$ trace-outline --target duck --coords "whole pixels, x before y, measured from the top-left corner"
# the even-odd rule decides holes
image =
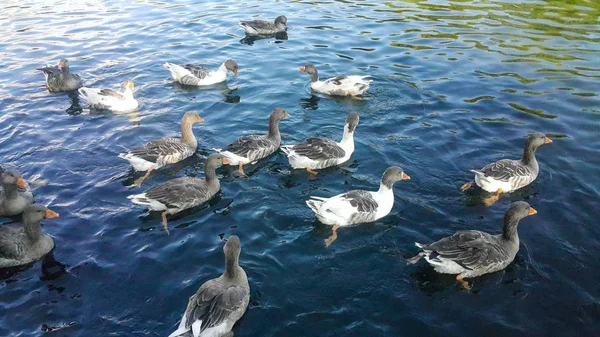
[[[128,197],[132,203],[147,206],[150,210],[157,211],[162,211],[162,223],[168,235],[169,233],[166,216],[178,213],[186,209],[189,209],[203,204],[212,199],[220,191],[220,183],[216,174],[216,169],[229,162],[227,158],[219,154],[212,154],[206,159],[205,166],[205,180],[192,177],[186,177],[176,178],[159,185],[152,187],[140,194],[132,195]]]
[[[179,65],[167,62],[164,65],[171,73],[173,80],[183,85],[196,86],[206,86],[224,82],[226,79],[228,71],[230,71],[236,76],[238,76],[238,65],[236,61],[229,59],[224,62],[217,70],[212,70],[199,66],[189,64]]]
[[[309,74],[311,78],[311,89],[317,92],[333,96],[350,96],[357,99],[362,99],[356,96],[364,94],[369,88],[372,80],[365,80],[370,76],[339,76],[327,79],[326,81],[320,81],[317,69],[313,64],[305,64],[303,67],[299,68],[298,72],[305,72]]]
[[[36,69],[42,71],[45,77],[47,86],[50,92],[65,92],[74,91],[82,87],[83,83],[79,75],[70,72],[69,63],[67,59],[61,59],[57,67],[52,67],[50,66]]]
[[[122,93],[111,89],[105,89],[83,87],[78,90],[79,94],[87,101],[90,108],[98,110],[106,110],[116,112],[129,112],[135,110],[138,106],[138,101],[133,96],[134,84],[132,80],[126,80],[123,85],[124,89]]]
[[[327,225],[333,225],[332,234],[329,238],[325,239],[325,245],[328,246],[337,239],[337,229],[341,227],[375,221],[389,214],[393,206],[394,202],[393,185],[400,180],[409,180],[410,178],[399,166],[392,166],[387,168],[382,177],[379,190],[374,192],[363,190],[353,190],[328,198],[312,196],[306,202],[307,206],[313,211],[320,222]]]
[[[240,23],[240,27],[242,27],[247,35],[271,35],[279,33],[286,31],[287,27],[287,20],[286,16],[282,15],[276,18],[273,23],[266,21],[262,20],[242,21]]]
[[[243,169],[244,164],[252,164],[270,155],[279,149],[281,142],[281,136],[279,130],[279,121],[290,116],[283,108],[275,108],[270,115],[268,133],[267,135],[250,135],[241,137],[223,149],[215,148],[214,150],[220,153],[224,156],[229,159],[229,165],[238,165],[240,175],[246,176]]]
[[[539,171],[539,166],[535,156],[536,151],[540,145],[552,143],[552,140],[542,133],[535,132],[529,135],[526,141],[524,151],[522,158],[518,160],[508,159],[502,159],[489,164],[478,170],[469,170],[475,174],[474,180],[467,182],[461,186],[461,190],[465,191],[471,187],[474,183],[485,191],[495,193],[495,195],[484,199],[484,203],[489,206],[499,199],[500,193],[506,193],[514,191],[524,187],[530,184],[537,178]]]
[[[290,165],[295,169],[305,169],[312,175],[317,175],[316,169],[320,169],[341,164],[347,161],[354,151],[354,132],[359,122],[359,117],[357,113],[352,112],[347,115],[342,139],[339,143],[327,138],[308,138],[303,143],[292,145],[285,145],[280,147],[288,157]]]
[[[463,278],[471,278],[502,270],[508,266],[514,259],[519,250],[520,243],[517,229],[520,221],[527,216],[537,214],[537,211],[526,202],[518,201],[511,204],[504,215],[502,234],[493,235],[485,232],[476,230],[458,231],[453,235],[429,244],[415,243],[422,251],[406,261],[411,264],[415,264],[423,257],[438,273],[451,274],[457,274],[456,278],[464,288],[470,289],[469,283]]]
[[[22,226],[0,226],[0,268],[13,267],[27,264],[40,259],[54,248],[54,241],[49,235],[45,234],[41,231],[40,222],[45,219],[59,218],[59,214],[42,205],[34,204],[26,207],[23,213],[22,222]]]
[[[249,303],[250,289],[246,273],[239,263],[239,258],[241,251],[241,244],[238,236],[232,235],[227,240],[223,249],[225,257],[225,272],[217,278],[209,280],[202,284],[195,294],[190,297],[188,304],[178,327],[169,337],[190,336],[190,332],[193,337],[233,337],[232,327],[244,314]]]
[[[179,162],[191,156],[197,150],[197,140],[194,135],[192,129],[193,124],[204,122],[204,119],[194,112],[188,112],[182,117],[181,126],[182,138],[169,137],[151,141],[140,147],[135,148],[125,153],[119,154],[119,157],[129,161],[136,171],[146,171],[145,175],[133,182],[139,187],[150,174],[153,170],[158,169],[167,165]]]
[[[0,216],[15,216],[21,214],[26,208],[28,206],[33,203],[33,195],[29,189],[28,185],[22,177],[22,175],[17,171],[12,169],[8,169],[0,173]]]

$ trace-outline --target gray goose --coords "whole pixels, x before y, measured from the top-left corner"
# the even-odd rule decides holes
[[[525,146],[523,155],[521,160],[503,159],[487,165],[480,170],[471,170],[475,175],[475,179],[462,185],[461,190],[464,191],[471,187],[474,182],[485,191],[495,193],[495,195],[484,199],[485,204],[489,206],[498,200],[500,194],[504,192],[511,192],[531,184],[537,178],[539,171],[539,166],[535,156],[536,151],[539,146],[553,142],[547,136],[541,133],[533,133],[528,136]]]
[[[238,65],[236,61],[229,59],[224,62],[217,70],[213,70],[200,66],[190,64],[180,65],[167,62],[163,66],[169,70],[174,81],[183,85],[196,86],[206,86],[211,85],[225,81],[229,70],[236,76],[238,76]]]
[[[142,182],[147,178],[154,169],[158,169],[167,165],[179,162],[191,156],[196,151],[197,145],[197,141],[193,133],[192,128],[193,124],[205,122],[196,112],[188,112],[182,117],[181,126],[182,138],[174,138],[170,137],[152,141],[140,147],[132,149],[126,153],[119,154],[119,157],[129,161],[136,171],[146,171],[145,175],[135,181],[136,186],[141,186]]]
[[[353,190],[328,198],[312,196],[306,202],[307,206],[314,212],[317,218],[322,224],[333,225],[332,234],[325,242],[328,247],[337,237],[337,229],[340,227],[375,221],[389,214],[393,207],[394,201],[393,185],[398,181],[403,180],[409,180],[410,178],[400,167],[394,166],[390,166],[384,173],[381,181],[379,190],[375,192],[363,190]]]
[[[287,154],[290,165],[295,169],[305,168],[311,175],[317,175],[316,169],[320,169],[341,164],[347,161],[354,151],[354,131],[359,122],[359,117],[357,113],[353,112],[347,116],[342,139],[339,143],[327,138],[308,138],[302,143],[294,145],[287,145],[281,146],[282,150]]]
[[[242,21],[240,22],[240,26],[245,30],[246,34],[254,36],[259,35],[271,35],[286,31],[287,27],[287,18],[282,15],[275,18],[274,22],[270,22],[262,20]]]
[[[33,203],[33,195],[29,189],[27,184],[23,179],[20,173],[15,170],[9,169],[0,173],[0,216],[13,216],[21,214],[27,206]]]
[[[58,67],[46,67],[36,69],[42,71],[45,77],[47,86],[50,92],[64,92],[77,90],[83,86],[83,83],[79,75],[70,72],[69,63],[67,59],[61,59],[59,63]]]
[[[227,241],[223,249],[225,257],[225,271],[220,277],[209,280],[202,284],[196,293],[190,297],[188,304],[177,330],[170,334],[168,337],[187,336],[191,334],[195,337],[233,337],[232,327],[244,314],[249,303],[250,291],[247,275],[244,270],[239,264],[239,257],[241,250],[240,239],[233,234]]]
[[[251,164],[270,155],[279,149],[281,142],[281,136],[279,130],[279,121],[290,116],[283,108],[275,108],[270,115],[268,132],[267,136],[251,135],[241,137],[223,149],[213,149],[224,156],[229,159],[229,165],[238,165],[240,175],[245,176],[242,166],[249,163]]]
[[[52,238],[41,231],[40,222],[44,219],[56,218],[60,215],[43,206],[35,204],[27,206],[23,213],[23,226],[0,226],[0,268],[10,267],[28,264],[41,258],[54,248],[54,242]]]
[[[435,268],[435,272],[449,274],[458,274],[456,278],[465,288],[469,289],[468,282],[462,278],[470,278],[502,270],[508,266],[514,259],[519,249],[519,239],[517,229],[520,220],[526,217],[538,213],[527,202],[519,201],[511,204],[504,216],[503,229],[502,234],[494,235],[474,230],[460,231],[451,236],[430,244],[414,243],[424,251],[407,261],[413,265],[424,257],[427,262]]]
[[[205,180],[191,177],[183,177],[170,180],[162,184],[152,187],[140,194],[132,195],[128,197],[133,203],[147,206],[150,210],[157,211],[162,211],[162,220],[165,230],[169,233],[166,216],[178,213],[184,210],[198,206],[212,199],[220,191],[220,183],[216,174],[216,169],[224,164],[228,164],[228,159],[219,154],[212,154],[206,159],[205,166]]]

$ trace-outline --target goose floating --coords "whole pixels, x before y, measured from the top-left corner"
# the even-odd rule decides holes
[[[520,220],[530,215],[534,215],[538,212],[525,201],[519,201],[511,204],[504,216],[503,229],[502,234],[494,235],[475,230],[460,231],[451,236],[430,244],[414,243],[423,251],[407,261],[413,265],[424,257],[427,262],[435,268],[435,272],[449,274],[458,274],[456,278],[464,288],[470,289],[469,284],[462,278],[470,278],[502,270],[508,266],[514,259],[519,249],[519,239],[517,229]]]
[[[247,35],[255,36],[260,35],[271,35],[279,33],[286,31],[287,27],[287,18],[282,15],[275,18],[274,22],[270,22],[262,20],[242,21],[240,23],[240,27],[242,27]]]
[[[228,71],[230,71],[236,76],[238,76],[238,65],[236,61],[229,59],[222,64],[217,70],[212,70],[199,66],[189,64],[181,65],[174,64],[167,62],[164,65],[171,73],[173,80],[183,85],[196,86],[207,86],[222,82],[226,80]]]
[[[216,169],[229,162],[228,159],[218,154],[212,154],[207,159],[205,163],[205,180],[191,177],[183,177],[170,180],[165,183],[150,188],[143,193],[134,195],[128,197],[133,203],[146,206],[153,211],[162,211],[162,219],[165,230],[169,233],[166,216],[170,214],[175,214],[187,209],[198,206],[212,199],[220,191],[220,183],[216,174]]]
[[[487,165],[480,170],[471,170],[475,175],[474,181],[467,182],[460,189],[464,191],[471,187],[474,182],[481,188],[488,192],[497,193],[493,196],[489,197],[484,200],[485,204],[489,206],[498,200],[500,194],[506,192],[511,192],[531,184],[537,178],[539,171],[539,166],[535,156],[536,151],[538,147],[544,144],[552,143],[552,140],[542,133],[533,133],[528,136],[525,146],[523,155],[521,160],[503,159]]]
[[[244,314],[249,303],[250,291],[247,275],[244,270],[239,264],[239,258],[241,250],[240,239],[233,234],[227,241],[223,249],[225,257],[225,271],[220,277],[206,281],[190,299],[177,330],[170,334],[168,337],[189,336],[190,331],[194,337],[233,337],[232,327]]]
[[[197,140],[194,135],[192,129],[193,124],[205,122],[196,112],[188,112],[182,117],[181,126],[182,138],[165,138],[149,142],[142,146],[131,150],[129,152],[119,154],[119,157],[129,161],[136,171],[146,171],[145,175],[135,181],[136,186],[141,186],[142,182],[148,177],[153,170],[158,169],[167,165],[179,162],[189,157],[196,151],[197,145]]]
[[[369,88],[372,80],[365,80],[370,76],[339,76],[327,79],[326,81],[320,81],[317,69],[313,64],[306,64],[297,71],[299,72],[305,72],[309,74],[311,78],[311,87],[313,91],[333,96],[351,96],[360,100],[361,98],[356,96],[364,94]]]
[[[54,241],[49,235],[45,234],[41,231],[40,222],[45,219],[58,218],[59,214],[55,213],[44,206],[35,204],[27,206],[23,213],[22,226],[14,226],[6,225],[0,226],[0,268],[10,267],[28,264],[40,259],[54,248]]]
[[[27,184],[18,171],[10,169],[0,172],[0,216],[15,216],[21,214],[26,208],[28,206],[33,203],[33,195],[29,189]]]
[[[213,149],[224,156],[229,159],[229,165],[238,165],[240,175],[245,176],[243,166],[249,163],[251,164],[270,155],[279,149],[281,142],[281,136],[279,130],[279,121],[290,116],[285,110],[279,108],[275,108],[270,115],[268,133],[266,136],[256,135],[243,136],[223,149]]]
[[[36,69],[42,71],[45,77],[47,86],[50,92],[63,92],[74,91],[82,87],[83,83],[79,75],[70,72],[69,63],[67,59],[61,59],[59,63],[58,67],[46,67]]]
[[[309,208],[313,211],[320,222],[327,225],[333,225],[332,234],[324,243],[328,246],[337,239],[337,229],[340,227],[375,221],[389,214],[393,206],[394,202],[393,186],[395,182],[402,180],[408,180],[411,178],[399,167],[393,166],[386,169],[383,175],[379,190],[376,192],[361,190],[354,190],[328,198],[312,196],[306,202]]]
[[[79,94],[86,100],[90,108],[98,110],[106,110],[116,112],[129,112],[135,110],[138,106],[138,101],[133,96],[134,84],[132,80],[126,80],[123,85],[124,89],[122,93],[111,89],[104,89],[83,87],[78,90]]]
[[[308,138],[302,143],[294,145],[285,145],[280,148],[287,154],[290,165],[295,169],[306,169],[310,174],[317,175],[316,169],[320,169],[341,164],[347,161],[354,151],[354,132],[359,120],[358,114],[353,112],[347,116],[342,139],[339,143],[327,138]]]

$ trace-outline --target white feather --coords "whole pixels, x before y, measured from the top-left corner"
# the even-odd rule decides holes
[[[168,207],[164,204],[154,199],[148,198],[146,197],[146,193],[140,193],[142,194],[131,195],[126,198],[130,199],[133,203],[146,206],[151,209],[157,211],[164,211],[168,209]]]
[[[137,171],[146,171],[150,169],[156,169],[161,167],[156,163],[148,161],[129,153],[120,153],[119,157],[129,161],[133,168]]]

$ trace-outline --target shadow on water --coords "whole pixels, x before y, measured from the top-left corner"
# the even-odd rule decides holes
[[[238,87],[229,87],[226,81],[218,83],[208,86],[196,86],[184,85],[177,82],[172,82],[171,84],[175,92],[179,91],[191,93],[196,92],[206,92],[210,91],[219,90],[220,94],[223,96],[222,101],[226,103],[230,103],[235,104],[240,103],[241,99],[240,95],[234,95],[234,92],[237,91]],[[192,98],[196,98],[195,96]]]
[[[54,250],[56,247],[51,251],[47,255],[43,257],[41,267],[42,277],[41,275],[40,280],[45,281],[49,281],[58,279],[67,273],[67,265],[60,262],[55,259],[54,254]],[[10,280],[10,278],[33,267],[37,262],[37,261],[24,265],[12,267],[4,268],[0,269],[0,280],[6,280],[6,283],[16,282],[18,280]]]
[[[83,108],[81,107],[79,95],[78,91],[72,91],[67,93],[68,97],[70,98],[72,103],[66,111],[68,115],[78,115],[82,113],[83,112]]]
[[[275,34],[269,35],[250,36],[246,36],[239,41],[242,44],[244,44],[252,46],[254,43],[256,41],[275,38],[275,43],[283,43],[283,41],[288,40],[288,35],[286,31]]]

